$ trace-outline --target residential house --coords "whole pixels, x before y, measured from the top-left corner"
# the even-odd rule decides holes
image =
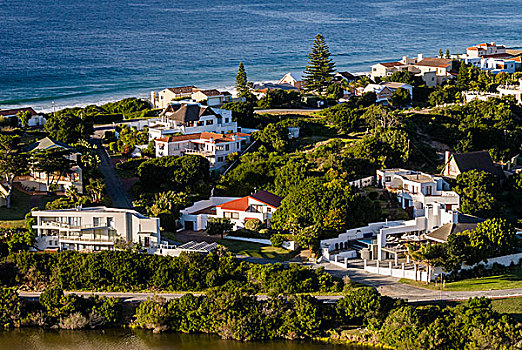
[[[516,70],[516,61],[509,59],[498,58],[480,57],[475,58],[461,58],[467,64],[471,64],[484,71],[487,71],[496,74],[503,72],[506,73],[514,73]]]
[[[489,173],[496,177],[499,182],[505,180],[505,175],[500,165],[495,165],[488,151],[479,151],[456,154],[452,154],[448,151],[445,152],[444,167],[442,174],[444,176],[455,180],[459,174],[472,170],[484,171]]]
[[[247,220],[254,219],[258,220],[269,228],[272,215],[281,204],[282,199],[278,196],[267,191],[259,191],[251,195],[240,198],[234,197],[211,197],[210,199],[197,202],[192,206],[181,211],[181,223],[184,229],[194,231],[206,229],[209,218],[229,218],[235,229],[243,228]]]
[[[226,156],[235,152],[240,152],[245,145],[250,142],[250,134],[238,133],[223,134],[207,132],[200,133],[189,134],[183,135],[171,136],[155,139],[156,157],[169,156],[200,155],[209,160],[211,167],[216,170],[222,168],[226,163]]]
[[[153,251],[155,245],[160,244],[160,224],[159,219],[146,217],[134,210],[124,209],[98,207],[52,210],[33,210],[31,214],[37,222],[32,226],[36,236],[36,244],[37,250],[68,250],[89,251],[112,250],[119,243],[129,243],[140,244],[145,249]]]
[[[408,211],[412,219],[371,223],[366,226],[349,230],[335,238],[322,240],[320,244],[325,258],[331,261],[339,257],[353,256],[353,249],[348,247],[355,245],[364,245],[368,247],[360,251],[368,258],[380,260],[393,257],[397,266],[398,255],[407,253],[406,243],[423,241],[422,235],[429,233],[448,223],[454,223],[458,222],[459,195],[449,189],[449,185],[442,177],[405,169],[379,169],[376,174],[376,181],[378,186],[386,189],[390,192],[395,193],[402,208]]]
[[[476,230],[478,223],[485,221],[484,219],[469,215],[460,213],[459,212],[456,221],[445,224],[431,232],[426,234],[426,238],[431,241],[439,243],[446,243],[450,234],[457,234],[461,233],[465,231],[469,231]]]
[[[304,88],[304,81],[303,79],[304,77],[302,72],[288,72],[279,82],[280,85],[289,85],[296,88],[300,91]]]
[[[64,143],[55,140],[49,137],[46,137],[28,146],[27,151],[31,153],[55,149],[62,149],[67,150],[71,153],[65,156],[76,165],[73,165],[69,174],[60,176],[57,174],[51,175],[58,177],[55,179],[53,178],[54,183],[58,186],[58,191],[63,192],[71,187],[75,187],[79,193],[83,193],[83,186],[82,169],[78,164],[80,153],[76,151],[73,147]],[[23,188],[29,191],[46,192],[51,190],[47,188],[47,174],[37,171],[34,167],[30,167],[29,175],[19,176],[17,179]]]
[[[497,45],[495,41],[490,43],[483,43],[469,47],[467,48],[465,58],[478,58],[486,56],[506,54],[506,47],[502,45]]]
[[[408,71],[422,78],[428,88],[440,85],[444,82],[455,77],[453,62],[451,59],[436,58],[428,57],[424,58],[422,54],[420,54],[415,58],[409,58],[408,56],[404,56],[400,61],[380,63],[373,65],[371,76],[374,81],[377,78],[387,77],[398,71]]]
[[[191,102],[176,102],[168,104],[160,115],[160,120],[149,126],[149,140],[152,140],[175,134],[191,134],[204,132],[227,133],[233,133],[238,131],[237,123],[232,120],[232,112],[229,110],[224,110]]]
[[[518,85],[501,85],[497,87],[497,90],[500,96],[500,97],[507,96],[514,96],[514,97],[518,104],[522,104],[522,79],[520,79]]]
[[[3,109],[5,110],[0,109],[0,116],[4,118],[12,118],[17,117],[18,112],[23,112],[28,111],[31,113],[31,117],[28,121],[28,126],[30,127],[34,127],[41,126],[45,125],[46,119],[44,116],[40,115],[31,107],[22,107],[24,108],[8,109]]]
[[[334,74],[333,81],[339,83],[345,81],[343,82],[349,83],[357,80],[359,78],[358,77],[349,72],[345,72],[347,71],[343,72],[338,72]]]
[[[411,98],[413,98],[413,86],[408,84],[403,83],[391,82],[382,82],[379,84],[368,84],[362,91],[362,93],[371,92],[376,93],[377,99],[376,103],[380,103],[387,104],[390,99],[397,89],[400,88],[406,89],[409,93]]]
[[[222,92],[215,89],[209,90],[201,90],[196,92],[191,95],[192,100],[200,103],[204,103],[206,105],[211,107],[215,107],[220,106],[226,103],[232,102],[232,95],[228,92]]]
[[[193,94],[200,90],[191,85],[187,86],[168,88],[161,90],[156,96],[156,92],[151,92],[151,102],[154,108],[158,108],[163,109],[167,107],[172,101],[182,98],[186,98],[191,99]]]

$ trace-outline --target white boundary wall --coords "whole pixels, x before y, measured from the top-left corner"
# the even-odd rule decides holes
[[[256,243],[261,244],[268,245],[272,246],[272,245],[269,239],[254,238],[242,237],[232,236],[226,235],[225,239],[241,241]],[[284,241],[282,245],[282,248],[293,251],[295,251],[298,247],[295,241]]]

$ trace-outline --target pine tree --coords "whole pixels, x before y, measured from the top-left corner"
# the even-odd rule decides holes
[[[239,63],[238,71],[236,75],[236,82],[235,87],[237,91],[239,96],[245,96],[249,94],[250,90],[250,84],[248,81],[247,74],[245,70],[244,66],[242,62]]]
[[[329,48],[321,34],[316,34],[314,41],[312,51],[309,55],[309,63],[304,71],[305,75],[304,81],[306,90],[321,93],[325,91],[333,77],[333,73],[335,72],[335,63],[330,58],[331,53],[330,53]]]
[[[446,54],[445,58],[448,59],[450,59],[451,58],[449,49],[446,49]]]
[[[443,53],[442,49],[439,49],[439,58],[443,58]]]

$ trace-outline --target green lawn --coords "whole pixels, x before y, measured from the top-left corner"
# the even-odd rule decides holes
[[[0,221],[5,221],[20,220],[25,218],[25,214],[30,210],[30,198],[31,196],[19,191],[14,187],[11,198],[11,206],[10,210],[5,207],[0,208]]]
[[[451,291],[463,291],[486,290],[496,290],[505,289],[522,288],[522,268],[515,268],[510,272],[501,275],[477,278],[467,279],[459,281],[446,283],[444,290]],[[428,285],[422,282],[417,282],[405,279],[401,279],[399,282],[425,288],[439,290],[441,285],[435,285],[435,283],[431,283]]]
[[[30,201],[31,200],[31,196],[20,191],[15,188],[13,188],[11,200],[11,208],[8,209],[5,207],[0,208],[0,223],[2,223],[2,226],[10,226],[9,222],[19,221],[25,219],[25,215],[32,209]],[[46,196],[41,198],[40,208],[45,208],[46,203],[56,200],[59,196],[50,195],[52,196]]]
[[[267,246],[259,244],[249,242],[245,242],[229,240],[218,240],[219,244],[224,246],[230,251],[235,254],[267,259],[271,259],[279,261],[285,261],[290,259],[297,255],[297,252],[289,251],[285,249],[271,246]]]
[[[492,301],[492,306],[495,311],[505,314],[509,314],[520,322],[522,322],[522,297],[511,297],[513,298],[496,299]]]

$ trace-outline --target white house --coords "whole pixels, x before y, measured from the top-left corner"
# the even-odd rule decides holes
[[[497,87],[497,89],[498,93],[499,91],[500,97],[507,96],[514,96],[514,97],[518,104],[522,104],[522,79],[520,79],[518,85],[501,85]]]
[[[229,218],[234,225],[234,229],[242,228],[247,220],[256,219],[270,228],[270,222],[272,215],[280,205],[282,199],[278,196],[267,191],[259,191],[251,195],[240,198],[234,197],[212,197],[207,200],[197,202],[192,206],[181,211],[181,223],[184,229],[196,231],[207,229],[208,218]]]
[[[40,115],[31,107],[22,107],[24,108],[8,109],[3,109],[5,110],[0,109],[0,116],[4,117],[5,118],[12,118],[17,117],[18,112],[23,112],[27,111],[30,112],[31,116],[29,120],[28,121],[28,126],[31,127],[44,126],[46,121],[46,119],[44,116]],[[19,123],[20,125],[21,127],[21,123]]]
[[[200,103],[204,102],[208,106],[212,107],[216,106],[220,106],[226,103],[232,102],[232,95],[228,92],[222,92],[215,89],[209,90],[201,90],[196,92],[191,95],[192,100]]]
[[[54,174],[58,177],[54,180],[53,178],[54,184],[58,186],[57,190],[63,192],[71,187],[75,187],[79,193],[83,193],[83,172],[81,168],[77,163],[81,154],[75,150],[72,146],[66,144],[55,140],[49,137],[46,137],[30,145],[27,149],[30,153],[54,149],[63,149],[71,152],[66,157],[75,164],[71,168],[71,173],[61,176]],[[47,174],[42,172],[38,172],[34,167],[30,167],[29,175],[19,176],[17,179],[25,189],[30,191],[43,192],[50,191],[47,187]]]
[[[464,58],[479,58],[484,56],[493,55],[497,55],[506,54],[506,47],[502,45],[497,45],[495,41],[490,43],[483,43],[472,46],[467,48]]]
[[[169,156],[199,155],[208,159],[212,168],[218,169],[226,164],[226,155],[236,152],[240,152],[245,145],[250,142],[250,134],[238,133],[222,134],[205,132],[191,134],[174,136],[168,136],[161,138],[155,139],[156,157]]]
[[[92,207],[88,208],[82,208],[55,210],[44,210],[34,211],[30,214],[36,219],[33,229],[36,235],[37,250],[51,250],[49,249],[64,250],[97,251],[114,249],[117,243],[139,243],[145,249],[153,251],[155,246],[160,243],[160,223],[158,218],[149,218],[133,210],[102,207]]]
[[[151,103],[153,106],[153,108],[159,108],[164,109],[174,100],[185,98],[191,99],[192,94],[200,90],[194,86],[190,85],[191,86],[187,86],[168,88],[161,90],[157,95],[155,91],[151,91]]]
[[[459,214],[457,210],[459,206],[459,195],[449,189],[449,184],[441,177],[415,171],[397,168],[378,170],[376,176],[377,185],[383,187],[396,194],[401,207],[410,213],[413,219],[372,223],[364,227],[351,229],[335,238],[320,241],[323,257],[329,260],[337,259],[336,256],[345,257],[345,253],[353,256],[353,249],[349,248],[351,244],[366,246],[369,251],[369,258],[381,260],[387,257],[394,257],[397,264],[399,254],[406,252],[405,243],[421,241],[421,234],[429,233],[448,223],[457,223],[459,219]]]
[[[207,106],[192,102],[177,102],[169,104],[160,115],[160,120],[149,126],[149,140],[152,140],[175,134],[191,134],[204,132],[223,133],[233,133],[238,131],[237,123],[232,120],[232,114],[230,110],[225,110]]]
[[[280,85],[289,85],[296,88],[300,90],[304,87],[303,78],[303,73],[301,72],[290,72],[286,74],[285,75],[279,82]]]
[[[362,91],[362,93],[373,92],[375,93],[377,98],[376,102],[379,103],[388,101],[399,87],[405,89],[409,92],[411,100],[413,97],[413,86],[408,84],[403,83],[391,82],[382,82],[379,84],[368,84]]]

